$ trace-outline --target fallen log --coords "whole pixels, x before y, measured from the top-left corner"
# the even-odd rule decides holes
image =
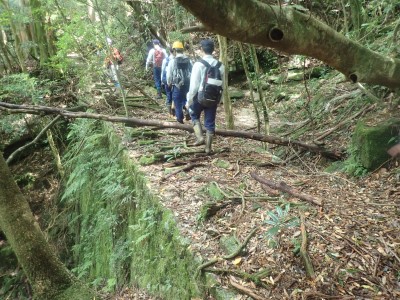
[[[2,102],[0,102],[0,109],[12,113],[24,113],[40,115],[44,114],[45,115],[61,115],[67,118],[83,118],[94,119],[117,123],[124,123],[127,127],[149,126],[159,128],[173,128],[193,132],[193,127],[190,125],[180,124],[176,122],[169,122],[156,120],[142,119],[131,117],[112,116],[108,115],[84,112],[74,112],[59,108],[43,106],[25,105],[19,105]],[[333,159],[341,159],[344,152],[343,150],[337,150],[331,151],[314,144],[309,144],[299,141],[288,139],[284,139],[279,137],[257,133],[252,133],[248,132],[217,129],[214,134],[229,137],[235,137],[255,140],[283,146],[297,146]]]
[[[252,172],[250,177],[252,177],[259,182],[268,186],[274,189],[276,189],[289,194],[290,195],[300,199],[311,203],[316,205],[321,206],[323,205],[321,200],[315,198],[309,195],[300,193],[295,189],[283,182],[276,183],[267,179],[263,178],[255,173],[256,172]]]

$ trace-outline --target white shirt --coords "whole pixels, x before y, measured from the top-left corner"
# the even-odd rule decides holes
[[[167,67],[166,65],[167,61],[167,57],[163,59],[161,73],[161,77],[163,73],[164,75],[164,69],[166,72],[166,67]],[[175,56],[171,53],[168,58],[169,60],[168,65],[169,67],[170,63],[174,57]]]
[[[198,92],[202,91],[203,87],[201,83],[203,82],[206,70],[206,66],[202,63],[198,61],[193,65],[191,76],[189,92],[187,94],[187,105],[189,106],[193,103],[193,99]],[[207,54],[202,57],[202,59],[208,62],[211,66],[215,66],[218,62],[212,55]],[[223,64],[221,64],[220,69],[219,67],[221,74],[223,81],[224,79],[224,69],[225,69]]]
[[[175,59],[176,58],[179,57],[187,58],[187,56],[181,53],[177,53],[175,58],[170,60],[168,65],[167,68],[166,74],[167,84],[170,85],[172,84],[172,75],[175,62]]]
[[[151,63],[154,65],[155,63],[155,59],[154,55],[155,49],[159,50],[161,49],[164,55],[164,58],[168,56],[168,55],[165,49],[162,48],[158,45],[154,45],[154,48],[149,51],[146,61],[146,71]]]

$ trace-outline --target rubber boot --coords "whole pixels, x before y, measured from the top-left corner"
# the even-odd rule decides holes
[[[212,146],[211,148],[214,133],[209,131],[207,131],[206,134],[206,141],[205,152],[206,154],[210,154],[212,150]]]
[[[191,119],[190,114],[188,110],[188,109],[185,108],[187,107],[183,107],[183,111],[184,115],[186,121],[190,121]]]
[[[161,88],[159,89],[157,89],[157,99],[162,99]]]
[[[196,141],[193,145],[196,146],[204,144],[204,138],[203,136],[201,124],[199,120],[195,121],[193,127],[195,135],[197,140]]]
[[[171,109],[171,114],[174,118],[176,115],[175,106],[174,102],[172,102]]]

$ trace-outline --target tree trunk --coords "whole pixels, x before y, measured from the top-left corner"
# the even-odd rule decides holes
[[[42,12],[42,8],[40,2],[37,0],[30,0],[31,9],[32,13],[33,20],[34,36],[34,40],[38,46],[39,50],[40,64],[41,67],[45,65],[49,58],[49,54],[47,42],[46,33],[44,26],[44,20]]]
[[[225,67],[224,77],[223,96],[223,104],[225,112],[226,126],[227,129],[234,129],[234,122],[232,110],[232,105],[231,100],[229,96],[228,89],[228,78],[229,68],[227,55],[228,45],[227,38],[222,36],[218,35],[218,39],[220,48],[220,57],[219,59]]]
[[[351,18],[352,23],[353,27],[353,31],[355,31],[358,38],[362,37],[362,28],[361,26],[363,22],[362,5],[360,0],[350,0]]]
[[[3,58],[5,69],[7,73],[11,72],[12,68],[12,64],[11,59],[7,50],[7,46],[4,44],[4,40],[5,34],[4,30],[2,29],[0,33],[0,45],[1,57]]]
[[[313,17],[308,13],[297,11],[295,7],[287,6],[280,7],[266,4],[256,0],[222,0],[177,0],[189,10],[211,31],[239,41],[266,46],[291,54],[299,54],[316,58],[337,69],[353,82],[362,82],[381,85],[391,88],[400,88],[400,60],[381,55],[370,50],[358,43],[347,38],[330,27]]]
[[[0,225],[17,257],[28,279],[32,286],[34,293],[35,299],[63,299],[67,294],[70,299],[93,299],[94,295],[89,292],[83,287],[78,288],[79,284],[56,256],[50,247],[33,215],[27,202],[13,179],[12,175],[6,164],[2,154],[0,154]]]
[[[252,80],[250,74],[248,65],[246,61],[246,60],[242,43],[238,42],[237,43],[240,51],[242,62],[243,68],[245,72],[250,92],[250,96],[254,109],[257,121],[257,132],[260,133],[261,125],[260,114],[256,103],[254,97],[254,90]]]

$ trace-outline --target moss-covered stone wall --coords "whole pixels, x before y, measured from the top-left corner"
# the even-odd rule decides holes
[[[202,286],[193,276],[198,265],[188,250],[188,245],[179,234],[172,213],[160,205],[159,200],[149,189],[145,177],[128,157],[126,152],[121,146],[121,142],[112,125],[86,120],[80,120],[71,125],[70,142],[67,153],[64,158],[67,166],[67,179],[61,203],[67,213],[69,233],[74,238],[73,253],[74,273],[81,278],[85,278],[100,290],[111,291],[128,283],[135,284],[164,299],[189,299],[202,296],[198,286]]]
[[[358,123],[354,132],[352,142],[352,147],[354,150],[352,153],[356,161],[366,169],[372,171],[384,165],[390,158],[387,152],[388,149],[398,142],[397,140],[399,135],[400,125],[400,120],[396,119],[391,119],[379,125],[369,126],[363,122]]]

